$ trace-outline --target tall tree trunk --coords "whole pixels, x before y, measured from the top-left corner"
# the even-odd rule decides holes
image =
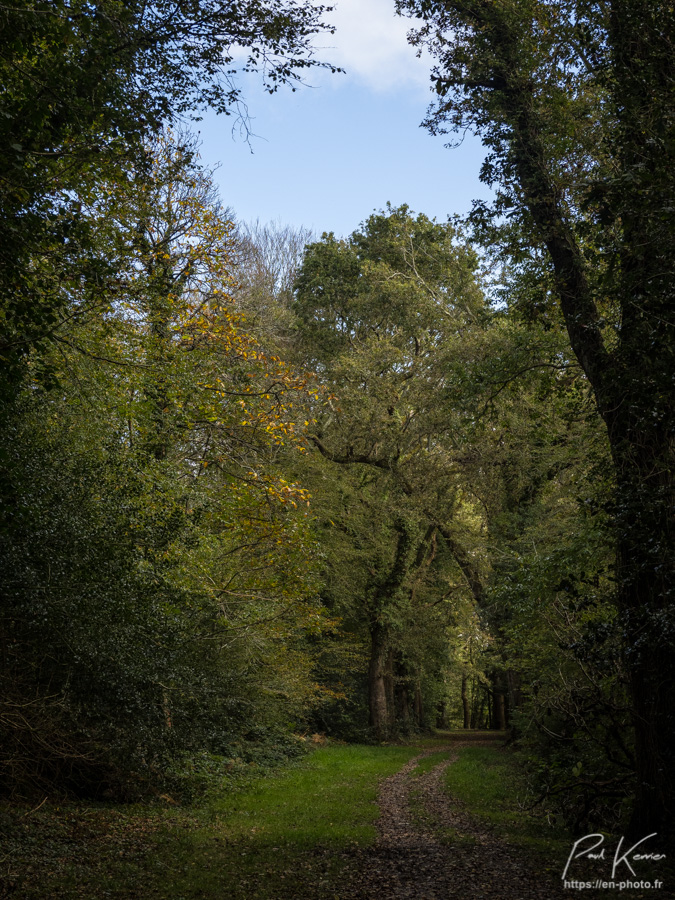
[[[617,529],[620,534],[618,550],[618,571],[620,586],[620,598],[626,637],[626,658],[632,691],[637,777],[636,800],[629,835],[639,837],[654,831],[663,837],[664,845],[675,838],[675,649],[675,500],[672,481],[672,468],[667,466],[665,454],[647,448],[644,431],[640,439],[633,437],[630,458],[619,460],[622,475],[617,494],[624,501],[617,517]],[[629,471],[630,462],[640,471],[637,477]]]
[[[396,715],[395,692],[394,669],[394,651],[391,647],[387,654],[384,676],[384,680],[387,709],[387,721],[389,734],[394,734],[396,730]]]
[[[413,707],[415,723],[420,728],[423,724],[423,707],[421,685],[419,679],[415,683],[414,700],[414,705]]]
[[[619,0],[611,5],[608,36],[616,78],[612,87],[619,123],[616,134],[618,177],[609,199],[621,230],[616,261],[621,273],[615,292],[622,307],[618,346],[609,353],[602,338],[600,319],[579,244],[564,218],[544,151],[530,86],[503,74],[514,116],[514,148],[519,181],[553,263],[560,303],[573,349],[594,390],[599,411],[606,424],[616,475],[615,507],[618,571],[618,607],[624,622],[624,656],[630,679],[636,744],[637,789],[629,836],[639,837],[655,831],[665,847],[675,838],[675,497],[672,474],[675,468],[675,387],[673,381],[675,330],[672,319],[673,193],[672,142],[672,28],[663,27],[666,5]],[[653,95],[646,103],[647,79],[651,79]]]
[[[410,561],[409,557],[412,544],[412,539],[405,522],[400,519],[395,522],[396,538],[396,547],[394,561],[391,569],[384,580],[376,584],[370,606],[370,618],[371,652],[368,677],[369,693],[370,723],[378,740],[384,740],[389,734],[389,715],[386,679],[389,660],[388,631],[383,622],[383,611],[401,588],[409,569]]]
[[[386,637],[383,627],[377,624],[371,627],[371,651],[368,677],[370,720],[370,724],[378,741],[385,740],[389,734],[389,720],[385,679],[387,659]]]
[[[495,73],[512,129],[511,150],[523,197],[554,267],[556,286],[572,348],[593,388],[599,411],[606,424],[616,474],[615,513],[619,586],[617,604],[624,623],[624,656],[630,680],[636,744],[637,789],[629,836],[640,837],[655,831],[665,847],[675,836],[675,501],[671,474],[675,469],[675,388],[672,375],[675,344],[671,264],[674,250],[672,154],[664,149],[672,146],[672,33],[658,18],[667,15],[665,5],[619,0],[611,5],[608,37],[615,80],[612,87],[618,118],[616,164],[620,173],[609,199],[621,231],[616,261],[621,274],[615,292],[622,308],[618,345],[609,353],[603,339],[601,321],[581,248],[560,204],[557,184],[550,170],[532,81],[518,74],[518,40],[503,19],[493,33],[500,44],[505,65]],[[645,103],[646,79],[650,79],[654,95]]]
[[[461,697],[463,713],[463,728],[467,730],[470,728],[470,719],[471,715],[470,710],[470,705],[468,693],[468,676],[463,673],[461,684]]]
[[[509,709],[511,712],[517,710],[520,706],[522,701],[521,678],[520,672],[509,668],[506,673]]]
[[[409,694],[407,686],[405,683],[401,683],[398,688],[398,703],[399,715],[402,729],[405,733],[409,729],[410,721],[410,705]]]
[[[504,693],[499,693],[497,699],[498,699],[497,708],[497,717],[496,728],[501,731],[505,730],[507,726],[507,717],[505,697]]]
[[[504,676],[502,672],[495,670],[492,675],[493,693],[492,727],[497,730],[505,730],[507,725]]]
[[[481,698],[480,684],[475,677],[472,680],[472,688],[470,728],[474,731],[478,726],[479,706]]]

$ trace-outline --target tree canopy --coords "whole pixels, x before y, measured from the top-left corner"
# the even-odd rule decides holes
[[[434,2],[430,0],[400,0],[398,10],[424,19],[411,41],[430,50],[437,62],[432,77],[439,97],[426,122],[433,132],[470,127],[480,134],[491,151],[481,177],[500,188],[494,210],[476,208],[474,218],[480,228],[491,230],[522,271],[537,262],[551,291],[543,292],[531,314],[537,314],[555,299],[562,314],[570,345],[589,381],[608,434],[616,476],[613,522],[617,533],[619,593],[638,739],[637,754],[640,785],[632,828],[636,832],[672,830],[674,718],[672,696],[674,652],[672,485],[674,428],[672,284],[668,268],[673,255],[673,71],[671,66],[675,20],[670,4],[623,0],[609,5],[598,2]]]
[[[0,763],[3,793],[22,798],[43,791],[128,799],[172,787],[186,797],[243,760],[294,755],[312,729],[344,739],[380,742],[434,727],[507,729],[528,760],[531,800],[578,831],[613,828],[670,836],[675,805],[675,636],[673,516],[673,133],[673,4],[635,0],[397,0],[398,12],[418,17],[411,42],[432,52],[437,99],[425,122],[434,134],[473,129],[489,149],[482,177],[497,190],[493,205],[476,203],[468,222],[436,221],[403,205],[374,212],[346,238],[275,225],[237,223],[203,166],[184,120],[206,108],[247,117],[238,74],[258,70],[270,91],[296,83],[315,61],[311,41],[330,9],[292,0],[154,2],[10,0],[1,8],[0,259]]]
[[[92,238],[83,209],[95,196],[101,179],[124,181],[132,176],[130,167],[147,167],[144,143],[164,126],[208,106],[226,114],[246,115],[237,72],[261,72],[269,92],[297,81],[308,66],[324,65],[313,58],[311,37],[322,28],[323,6],[293,0],[255,0],[244,4],[218,0],[184,3],[63,0],[10,1],[0,11],[3,40],[0,46],[0,70],[3,86],[0,110],[0,262],[3,266],[0,347],[4,371],[34,343],[48,337],[58,327],[68,303],[68,283],[75,278],[88,286],[93,304],[115,273]],[[37,267],[39,258],[49,260],[48,266]]]

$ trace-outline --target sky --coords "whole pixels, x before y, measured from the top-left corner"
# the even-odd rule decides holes
[[[317,57],[343,67],[347,74],[333,74],[317,70],[306,75],[307,84],[294,92],[283,88],[273,95],[265,94],[258,78],[248,77],[243,83],[253,131],[248,144],[231,118],[209,114],[197,126],[202,142],[202,161],[209,167],[218,166],[215,177],[224,202],[243,221],[279,222],[347,236],[375,210],[403,203],[442,222],[450,215],[468,213],[473,199],[489,197],[489,189],[477,180],[484,153],[479,141],[468,134],[458,148],[446,149],[444,137],[432,137],[420,125],[432,96],[429,85],[429,59],[418,59],[405,38],[412,22],[395,16],[393,0],[337,0],[335,10],[327,16],[337,32],[315,38]]]

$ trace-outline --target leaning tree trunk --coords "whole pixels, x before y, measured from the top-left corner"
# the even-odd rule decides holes
[[[430,46],[440,62],[433,79],[441,100],[426,122],[432,133],[445,133],[447,126],[472,125],[483,134],[492,153],[490,176],[501,175],[503,186],[523,213],[517,253],[529,242],[545,251],[553,269],[555,288],[572,349],[592,387],[609,435],[617,486],[613,504],[619,561],[617,605],[621,616],[624,656],[631,683],[635,727],[638,786],[632,828],[637,833],[675,834],[675,529],[671,478],[675,465],[675,297],[672,262],[675,255],[675,174],[673,143],[675,100],[672,59],[675,36],[672,4],[653,0],[621,0],[583,5],[590,19],[593,51],[571,60],[568,32],[552,27],[537,50],[531,38],[559,3],[492,3],[469,0],[398,0],[397,7],[423,18],[429,30],[418,31],[415,41]],[[578,143],[559,141],[578,102],[593,126]],[[573,71],[591,86],[580,90]],[[589,166],[592,144],[601,151]],[[555,117],[566,108],[559,131]]]
[[[548,166],[542,126],[531,83],[517,74],[511,64],[499,69],[499,76],[513,133],[511,150],[524,199],[553,265],[556,287],[571,346],[594,390],[599,413],[605,421],[615,470],[614,524],[617,541],[618,579],[617,605],[622,621],[624,658],[630,681],[636,746],[636,794],[629,833],[639,838],[656,831],[664,847],[675,837],[675,498],[672,481],[675,467],[675,335],[672,260],[675,250],[673,219],[675,200],[672,158],[672,33],[649,14],[665,15],[666,5],[619,0],[612,4],[609,33],[613,70],[617,77],[612,89],[618,117],[616,166],[620,174],[606,196],[621,234],[616,247],[617,280],[612,290],[621,307],[621,323],[614,348],[607,350],[592,275],[575,232],[563,213],[556,182]],[[516,44],[505,29],[497,33],[507,64]],[[653,99],[645,104],[646,78],[651,80]]]

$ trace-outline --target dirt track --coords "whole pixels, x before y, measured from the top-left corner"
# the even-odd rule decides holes
[[[506,843],[468,815],[443,791],[444,772],[456,758],[456,750],[468,744],[493,743],[477,738],[453,742],[444,748],[435,748],[419,755],[382,783],[379,799],[381,815],[377,823],[378,837],[374,847],[355,852],[351,867],[352,877],[340,895],[340,900],[467,900],[549,900],[556,898],[602,897],[606,900],[637,898],[648,894],[614,890],[605,891],[564,889],[558,871],[538,872],[539,862],[535,863],[521,849]],[[454,754],[427,773],[413,777],[412,773],[419,761],[441,749]],[[661,890],[649,893],[660,900],[672,900],[672,893]]]

